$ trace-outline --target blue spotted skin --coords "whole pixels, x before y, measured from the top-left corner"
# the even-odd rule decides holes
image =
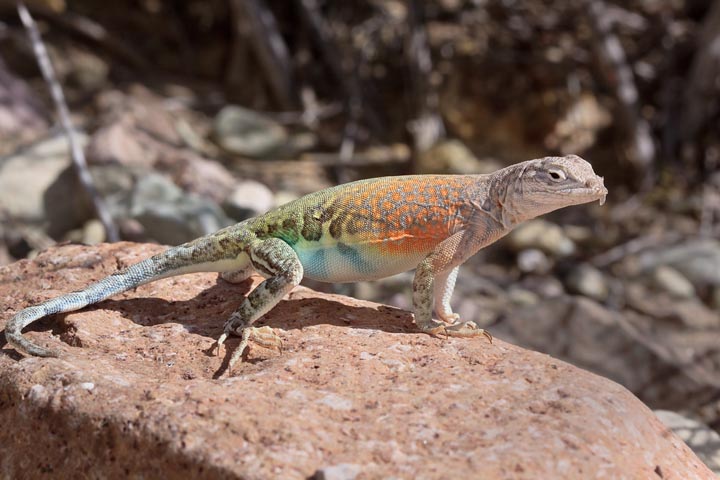
[[[271,345],[276,344],[276,337],[265,327],[257,329],[251,325],[273,307],[305,277],[328,282],[348,282],[382,278],[417,267],[413,284],[413,301],[416,324],[425,333],[467,337],[488,334],[471,322],[460,322],[450,307],[450,299],[456,280],[459,265],[480,249],[506,234],[520,222],[562,207],[604,199],[607,190],[588,162],[572,155],[564,157],[551,157],[519,163],[488,175],[429,175],[388,177],[354,182],[311,194],[259,216],[166,251],[116,273],[86,288],[22,310],[9,321],[5,329],[7,341],[20,352],[40,356],[56,356],[57,352],[35,345],[21,335],[22,329],[38,319],[51,314],[76,310],[137,286],[165,277],[200,271],[218,271],[226,281],[241,282],[255,272],[267,278],[248,295],[226,323],[224,331],[217,343],[219,347],[230,333],[242,336],[241,344],[231,357],[229,369],[236,362],[250,339]],[[432,319],[433,303],[440,322]]]

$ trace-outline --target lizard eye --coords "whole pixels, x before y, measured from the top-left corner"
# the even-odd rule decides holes
[[[553,180],[557,181],[561,181],[566,179],[566,175],[565,174],[562,170],[558,169],[551,169],[547,172]]]

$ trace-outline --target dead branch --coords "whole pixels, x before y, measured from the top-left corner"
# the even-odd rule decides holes
[[[591,263],[597,267],[602,268],[618,262],[629,256],[637,254],[650,248],[662,245],[669,245],[678,241],[683,236],[676,232],[671,232],[661,236],[651,235],[635,238],[625,243],[616,246],[607,251],[592,258]]]
[[[409,129],[414,139],[414,146],[417,153],[425,152],[445,136],[445,128],[442,118],[439,113],[439,97],[437,91],[430,82],[432,70],[432,59],[425,28],[423,2],[416,0],[412,0],[409,6],[409,30],[405,49],[410,70],[410,74],[413,102],[415,106],[414,118],[409,124]]]
[[[613,88],[618,105],[617,112],[622,127],[627,132],[629,144],[627,150],[627,156],[633,167],[640,187],[647,190],[653,183],[655,174],[654,165],[656,150],[651,134],[650,126],[640,113],[639,96],[632,70],[627,61],[625,53],[619,39],[612,31],[612,16],[608,14],[608,7],[603,0],[587,0],[584,4],[586,8],[588,17],[594,33],[596,43],[595,47],[598,63],[606,83]]]
[[[32,17],[22,1],[17,3],[17,10],[21,20],[28,33],[40,69],[49,89],[58,114],[59,120],[68,139],[72,162],[81,184],[90,197],[94,209],[105,230],[107,240],[111,242],[119,240],[118,229],[109,213],[105,204],[94,185],[92,177],[89,172],[83,150],[77,140],[72,124],[69,112],[62,89],[57,79],[46,49],[36,25]]]
[[[689,142],[695,140],[702,129],[720,108],[717,101],[718,90],[717,79],[720,72],[720,50],[718,46],[720,39],[720,0],[716,0],[713,4],[704,21],[701,32],[697,40],[698,49],[695,55],[685,89],[684,106],[681,116],[682,120],[680,129],[682,140]]]
[[[273,14],[261,0],[232,0],[231,5],[234,18],[234,29],[238,35],[242,35],[247,33],[248,39],[253,48],[256,58],[264,72],[267,81],[275,98],[283,110],[290,110],[296,108],[299,102],[292,72],[292,64],[286,44],[279,31],[277,23]]]

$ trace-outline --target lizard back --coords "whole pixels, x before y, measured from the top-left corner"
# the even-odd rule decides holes
[[[465,190],[477,180],[477,176],[451,175],[412,175],[406,176],[363,180],[317,192],[291,202],[248,222],[248,227],[258,239],[274,237],[283,239],[295,250],[304,268],[304,276],[321,281],[342,282],[377,279],[412,269],[439,243],[456,231],[464,223],[469,212]]]

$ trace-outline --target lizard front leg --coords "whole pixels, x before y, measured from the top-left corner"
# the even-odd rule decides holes
[[[416,325],[425,333],[461,337],[473,337],[482,335],[492,341],[490,333],[480,328],[472,321],[460,322],[458,315],[453,313],[449,302],[457,275],[459,265],[465,258],[467,252],[458,253],[458,248],[461,244],[463,232],[459,232],[438,245],[417,267],[413,283],[413,301]],[[436,307],[440,318],[451,323],[451,325],[437,321],[432,318],[433,303],[433,296],[438,303]]]
[[[455,285],[459,270],[459,265],[449,270],[435,275],[433,290],[434,301],[434,305],[436,313],[440,319],[448,323],[456,323],[459,319],[459,315],[453,312],[450,302]]]
[[[266,346],[276,346],[280,344],[279,340],[269,327],[256,328],[251,325],[271,309],[288,293],[299,284],[303,276],[303,267],[294,250],[285,242],[276,238],[272,238],[251,244],[249,251],[250,260],[254,269],[268,278],[257,286],[245,299],[240,306],[230,317],[225,325],[223,333],[217,342],[218,350],[229,334],[233,333],[241,336],[241,343],[233,353],[228,366],[228,372],[232,369],[233,365],[239,360],[249,341],[253,339]]]

